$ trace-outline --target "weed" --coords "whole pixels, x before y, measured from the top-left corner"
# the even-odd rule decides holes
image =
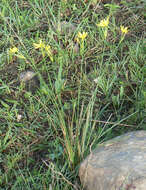
[[[16,189],[34,190],[38,189],[42,190],[49,189],[57,190],[64,189],[82,189],[79,184],[78,175],[78,169],[81,162],[99,143],[131,130],[145,129],[146,123],[145,118],[146,114],[145,109],[146,96],[145,81],[146,72],[145,65],[144,24],[144,10],[143,1],[122,1],[118,3],[115,2],[107,4],[106,1],[77,1],[71,0],[67,1],[63,0],[59,1],[54,0],[46,1],[33,0],[9,1],[2,0],[0,4],[0,35],[1,39],[0,44],[1,49],[0,54],[0,189]],[[34,93],[28,88],[21,84],[20,79],[22,74],[26,72],[35,74],[39,81],[36,85]]]

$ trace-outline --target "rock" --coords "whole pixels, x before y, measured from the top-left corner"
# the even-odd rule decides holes
[[[95,151],[91,152],[89,156],[81,163],[79,171],[79,176],[84,189],[89,190],[146,190],[146,131],[133,131],[135,132],[130,132],[115,138],[104,143],[98,146],[98,147]]]
[[[21,83],[25,84],[25,88],[27,91],[31,91],[33,94],[39,86],[39,80],[37,76],[35,75],[37,74],[32,71],[26,70],[28,71],[25,71],[21,73],[20,74],[19,79],[20,83]]]
[[[57,31],[58,31],[63,35],[68,35],[68,36],[74,33],[76,29],[76,26],[73,24],[69,22],[63,21],[64,22],[59,22],[55,27]]]
[[[20,74],[20,82],[26,82],[32,79],[35,75],[36,74],[32,71],[25,71],[21,73]]]

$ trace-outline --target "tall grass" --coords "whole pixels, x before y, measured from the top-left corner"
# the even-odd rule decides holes
[[[82,189],[78,177],[78,169],[83,159],[101,143],[116,136],[132,130],[145,129],[146,125],[145,116],[146,89],[145,88],[145,54],[144,31],[144,23],[145,13],[143,9],[144,1],[134,1],[130,2],[124,1],[117,3],[113,1],[108,4],[104,1],[76,1],[72,0],[66,1],[62,0],[40,1],[36,0],[20,1],[11,0],[11,1],[2,0],[0,3],[0,50],[1,48],[0,57],[0,189],[23,189],[32,190],[40,189],[44,190],[77,189]],[[41,84],[35,87],[33,93],[24,83],[20,82],[20,73],[28,70],[34,71],[36,76]],[[122,25],[125,30],[121,30]],[[67,30],[68,26],[72,28]],[[128,29],[128,32],[122,32]]]

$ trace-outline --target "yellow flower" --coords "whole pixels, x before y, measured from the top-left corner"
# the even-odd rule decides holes
[[[97,26],[102,27],[107,27],[109,24],[109,17],[108,17],[105,19],[101,20],[99,24],[97,24]]]
[[[45,48],[45,44],[44,41],[43,43],[41,39],[37,45],[37,43],[33,43],[34,48],[37,49],[41,48]]]
[[[48,44],[47,46],[46,44],[45,49],[47,52],[50,52],[51,48]]]
[[[12,47],[14,48],[10,48],[9,51],[10,54],[14,54],[14,53],[18,52],[18,48],[16,47]]]
[[[78,32],[77,39],[75,40],[79,41],[80,38],[82,41],[87,37],[88,33],[86,32],[80,33],[82,32]]]
[[[49,45],[45,45],[44,41],[43,43],[41,39],[37,45],[37,43],[33,43],[34,48],[37,49],[41,49],[41,54],[42,52],[43,58],[47,53],[48,55],[49,56],[51,61],[53,61],[53,57],[52,53],[51,48]]]
[[[53,61],[53,55],[52,57],[51,47],[48,45],[46,45],[45,48],[46,52],[50,58],[51,61]]]
[[[127,34],[128,32],[128,27],[120,26],[120,27],[122,34]]]

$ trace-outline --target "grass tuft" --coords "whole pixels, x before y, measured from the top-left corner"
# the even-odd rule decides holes
[[[81,162],[89,153],[101,143],[116,136],[132,130],[146,130],[146,122],[145,118],[146,114],[146,89],[145,85],[146,79],[145,55],[146,50],[145,45],[145,22],[144,1],[140,0],[128,1],[124,0],[119,2],[115,1],[79,0],[81,1],[69,0],[52,0],[48,1],[30,0],[27,1],[3,0],[0,3],[0,53],[0,189],[5,190],[12,189],[39,190],[82,189],[78,177],[78,170]],[[20,80],[25,73],[28,75],[33,73],[34,77],[28,76]]]

